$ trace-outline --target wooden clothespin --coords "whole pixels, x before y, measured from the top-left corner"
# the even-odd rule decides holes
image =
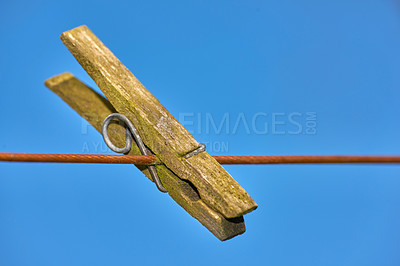
[[[111,113],[119,112],[132,121],[147,148],[164,164],[155,165],[159,178],[171,197],[190,214],[199,221],[217,237],[221,240],[225,240],[241,234],[245,231],[243,215],[257,208],[257,204],[217,161],[206,152],[199,153],[189,158],[184,156],[199,148],[199,144],[190,134],[114,55],[86,26],[81,26],[61,34],[61,39],[80,64],[93,79],[108,99],[106,99],[91,89],[69,73],[61,74],[47,80],[45,84],[91,124],[100,132],[103,120]],[[121,125],[115,124],[109,130],[110,139],[117,145],[124,146],[125,142],[125,130]],[[129,154],[142,154],[134,144]],[[138,167],[143,173],[151,179],[147,167]]]

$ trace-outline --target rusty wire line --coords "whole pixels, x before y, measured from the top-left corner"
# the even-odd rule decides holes
[[[268,155],[266,156],[213,156],[219,163],[224,164],[305,164],[361,164],[400,163],[400,156],[371,156],[349,155]],[[41,162],[64,163],[88,163],[111,164],[126,164],[145,165],[162,164],[155,155],[109,155],[87,154],[52,154],[30,153],[12,153],[0,152],[0,161],[17,162]]]

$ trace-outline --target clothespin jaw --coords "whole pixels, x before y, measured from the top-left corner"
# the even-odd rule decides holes
[[[163,184],[167,189],[169,196],[188,212],[192,216],[199,221],[211,232],[219,239],[223,241],[245,232],[245,226],[243,217],[239,217],[234,219],[227,219],[203,202],[196,191],[191,184],[183,180],[178,177],[164,165],[157,165],[157,172]],[[46,80],[45,85],[67,103],[73,109],[84,118],[99,132],[101,132],[103,122],[105,118],[116,111],[109,101],[69,73],[64,73]],[[121,147],[125,145],[125,128],[119,124],[110,124],[108,132],[110,139],[114,144]],[[147,167],[143,166],[136,167],[151,180],[152,179]],[[135,155],[142,154],[136,145],[132,145],[129,155]]]
[[[87,94],[86,102],[90,97],[90,108],[102,117],[116,111],[126,116],[135,126],[147,148],[164,164],[155,166],[163,184],[171,197],[204,225],[220,239],[225,240],[245,231],[243,215],[257,208],[257,204],[246,192],[225,170],[219,163],[206,152],[201,152],[189,158],[185,156],[201,146],[187,131],[111,52],[86,26],[81,26],[61,34],[61,39],[66,46],[101,89],[110,102],[106,102],[93,91],[70,74],[63,74],[47,81],[46,85],[55,92],[82,115],[90,110],[84,110],[83,93]],[[109,135],[115,144],[122,146],[123,135],[124,129],[120,128],[118,133]],[[95,121],[89,117],[85,117],[98,131],[101,127],[100,121]],[[129,154],[140,154],[137,149],[133,149]],[[98,108],[94,102],[102,102],[102,107]],[[75,96],[66,96],[72,91]]]

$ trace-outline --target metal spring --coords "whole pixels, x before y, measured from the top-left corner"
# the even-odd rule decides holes
[[[132,140],[132,136],[140,150],[143,155],[152,155],[146,147],[143,142],[137,130],[131,121],[125,116],[121,114],[117,113],[113,113],[108,116],[104,121],[102,127],[102,134],[105,142],[109,148],[115,152],[127,154],[131,150]],[[117,119],[125,123],[126,127],[126,143],[124,148],[117,147],[113,144],[109,138],[108,133],[108,127],[110,123],[113,119]],[[159,190],[164,193],[167,192],[160,179],[157,173],[155,165],[148,165],[148,169],[152,178],[156,185]]]
[[[140,150],[143,155],[153,155],[147,148],[144,144],[137,130],[131,121],[125,116],[121,114],[117,113],[113,113],[108,116],[104,121],[102,127],[102,132],[103,138],[108,147],[115,152],[120,153],[127,154],[131,150],[132,142],[132,136]],[[126,127],[126,142],[125,147],[121,148],[117,147],[113,144],[109,138],[108,133],[108,127],[113,119],[117,119],[125,123]],[[158,189],[163,193],[167,192],[160,179],[157,173],[155,165],[148,165],[149,172]],[[184,155],[184,158],[187,159],[195,155],[206,150],[206,144],[200,143],[199,147],[193,151],[189,152],[188,154]]]

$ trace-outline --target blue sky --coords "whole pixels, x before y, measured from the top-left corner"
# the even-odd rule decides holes
[[[112,153],[104,147],[101,136],[43,85],[44,80],[67,70],[97,90],[94,83],[59,40],[62,32],[83,24],[87,24],[155,96],[191,131],[198,141],[207,143],[209,152],[215,155],[313,154],[400,154],[400,148],[400,7],[398,1],[288,1],[70,1],[1,1],[0,6],[0,111],[3,116],[0,133],[0,150],[10,152],[75,153]],[[0,265],[201,265],[205,264],[258,265],[400,265],[400,221],[400,166],[321,165],[317,166],[225,166],[231,174],[259,204],[259,208],[245,217],[247,229],[245,234],[225,242],[219,241],[166,195],[161,193],[135,167],[127,165],[95,165],[0,163]]]

